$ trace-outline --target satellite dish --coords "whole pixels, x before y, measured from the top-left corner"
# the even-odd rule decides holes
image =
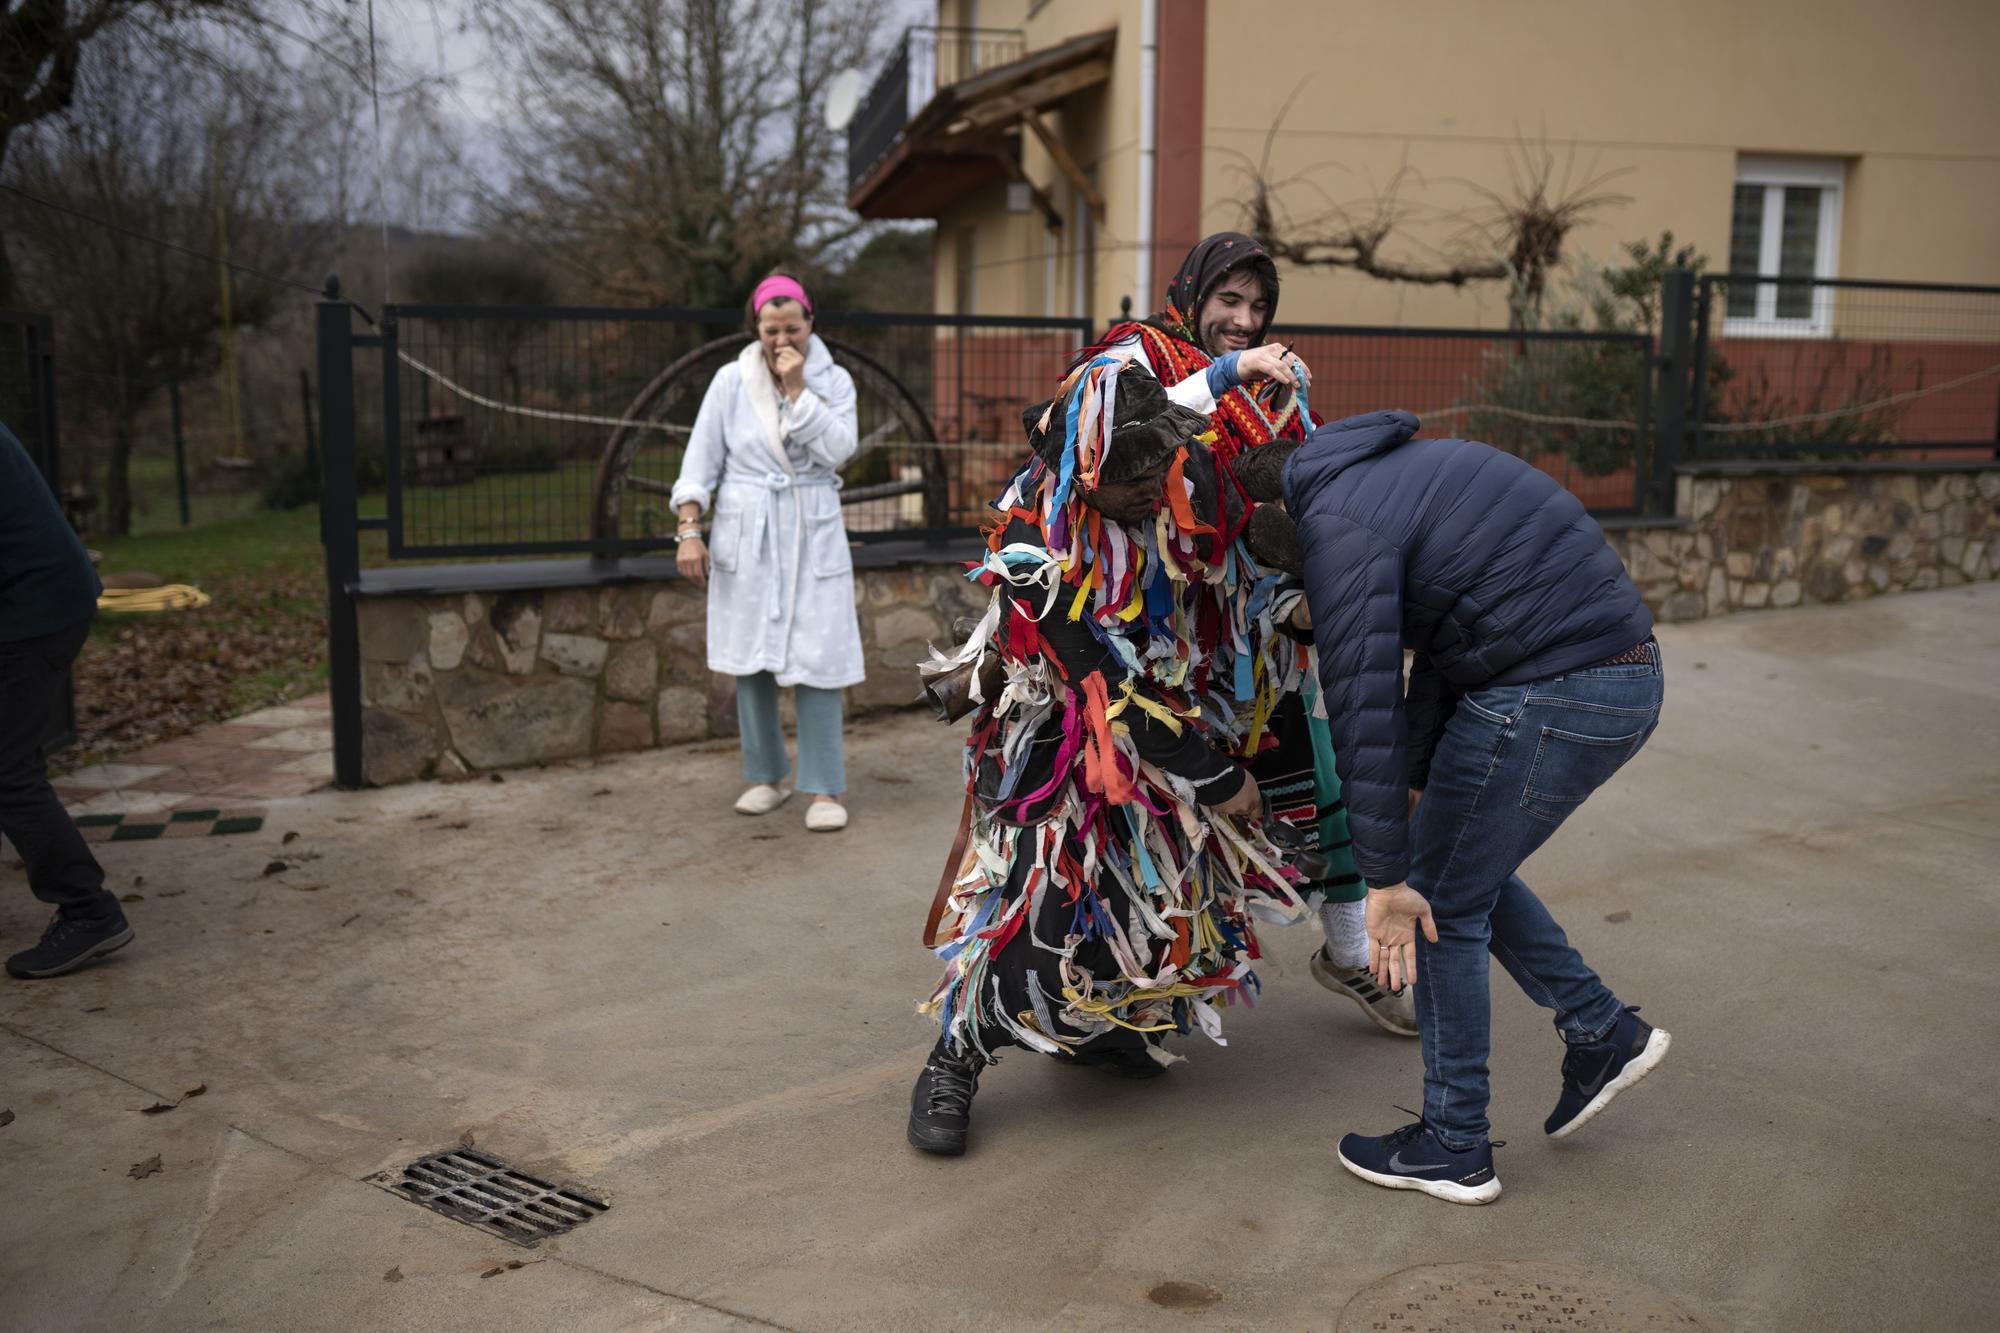
[[[837,133],[847,128],[858,108],[863,91],[862,76],[859,70],[850,67],[837,73],[831,81],[827,93],[825,108],[825,117],[828,128]]]

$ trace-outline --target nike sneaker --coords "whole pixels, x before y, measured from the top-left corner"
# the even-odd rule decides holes
[[[1416,1190],[1450,1202],[1470,1205],[1487,1204],[1500,1196],[1502,1187],[1493,1166],[1493,1149],[1505,1144],[1488,1141],[1462,1152],[1448,1148],[1421,1116],[1417,1121],[1380,1138],[1350,1133],[1342,1138],[1337,1149],[1340,1162],[1349,1172],[1371,1183],[1393,1189]]]
[[[1621,1092],[1643,1079],[1665,1056],[1672,1041],[1669,1034],[1638,1019],[1636,1006],[1626,1008],[1608,1039],[1602,1042],[1570,1045],[1562,1063],[1562,1088],[1557,1105],[1545,1123],[1545,1133],[1556,1138],[1567,1137],[1595,1117]]]

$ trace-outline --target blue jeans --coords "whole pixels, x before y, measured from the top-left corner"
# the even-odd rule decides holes
[[[809,794],[837,796],[845,792],[845,780],[842,738],[844,692],[800,685],[795,688],[798,752],[798,790]],[[781,784],[791,770],[779,717],[778,685],[769,671],[736,678],[744,779],[750,784]]]
[[[1650,662],[1588,668],[1523,685],[1491,686],[1462,695],[1437,749],[1412,830],[1410,884],[1430,901],[1440,939],[1434,946],[1419,935],[1416,1001],[1425,1069],[1424,1115],[1449,1148],[1475,1147],[1488,1138],[1490,1015],[1487,959],[1489,950],[1533,1001],[1555,1012],[1555,1025],[1567,1043],[1593,1042],[1607,1037],[1623,1010],[1619,1000],[1584,962],[1540,901],[1515,872],[1586,798],[1636,753],[1656,728],[1664,693],[1657,647]]]

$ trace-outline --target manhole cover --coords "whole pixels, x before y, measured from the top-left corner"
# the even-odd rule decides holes
[[[427,1208],[527,1248],[579,1226],[608,1209],[607,1203],[573,1188],[556,1186],[516,1169],[488,1154],[463,1147],[427,1156],[403,1168],[400,1174],[384,1172],[370,1178],[385,1188]]]
[[[1655,1289],[1602,1270],[1555,1264],[1523,1263],[1464,1263],[1415,1267],[1389,1276],[1360,1291],[1341,1312],[1337,1333],[1523,1333],[1551,1329],[1587,1329],[1599,1333],[1629,1333],[1633,1330],[1706,1332],[1709,1328]]]

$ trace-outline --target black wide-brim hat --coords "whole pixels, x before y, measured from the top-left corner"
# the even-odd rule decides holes
[[[1210,429],[1208,417],[1171,401],[1157,378],[1142,368],[1129,367],[1117,376],[1111,444],[1098,476],[1098,484],[1112,484],[1138,476],[1167,463],[1182,446]],[[1031,446],[1048,467],[1059,467],[1065,443],[1068,406],[1083,387],[1081,376],[1063,396],[1025,409],[1022,420]]]

